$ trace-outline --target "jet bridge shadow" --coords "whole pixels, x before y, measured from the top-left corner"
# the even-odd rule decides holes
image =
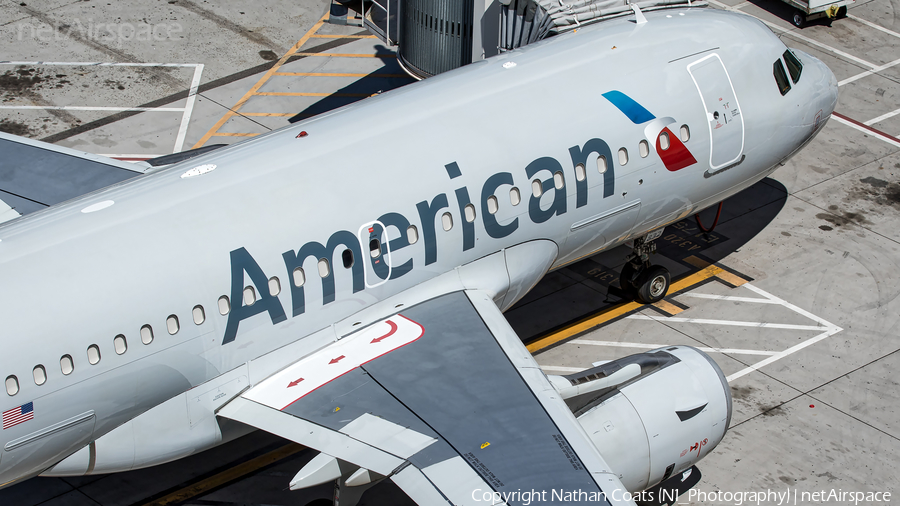
[[[395,57],[395,52],[382,45],[375,45],[375,54],[382,63],[381,67],[338,89],[299,112],[288,120],[291,124],[356,102],[363,99],[413,83],[415,79],[405,73]]]
[[[597,315],[608,312],[633,301],[619,289],[619,274],[631,249],[625,246],[619,246],[563,267],[547,274],[531,292],[505,313],[507,320],[523,341],[529,343],[551,336]],[[716,228],[704,233],[693,215],[666,227],[661,237],[656,241],[657,253],[651,256],[651,263],[666,267],[671,273],[672,283],[693,275],[702,283],[702,270],[707,266],[727,259],[729,255],[743,247],[773,221],[784,206],[788,195],[787,189],[778,181],[767,178],[725,201]],[[699,214],[701,224],[708,229],[714,222],[717,206],[713,206]],[[725,267],[731,274],[748,281],[753,280],[749,276]]]

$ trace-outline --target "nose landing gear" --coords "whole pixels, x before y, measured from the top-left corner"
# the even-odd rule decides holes
[[[628,256],[619,278],[621,288],[626,295],[645,304],[651,304],[664,298],[668,290],[671,279],[669,271],[664,267],[650,264],[649,255],[656,252],[654,240],[662,235],[662,229],[650,233],[645,236],[635,239],[632,253]]]

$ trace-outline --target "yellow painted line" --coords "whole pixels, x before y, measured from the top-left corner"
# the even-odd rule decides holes
[[[554,344],[596,327],[613,319],[639,309],[645,306],[636,302],[629,302],[606,310],[596,315],[575,323],[556,332],[541,338],[527,345],[527,348],[532,354]],[[681,291],[725,271],[718,267],[712,265],[670,284],[669,293]]]
[[[315,77],[347,77],[370,78],[404,78],[413,79],[412,77],[406,74],[376,74],[354,73],[333,73],[301,72],[277,72],[273,75],[280,76],[292,76]]]
[[[260,135],[260,133],[243,133],[221,132],[217,132],[212,134],[212,136],[221,136],[244,137],[252,137]]]
[[[297,453],[306,448],[296,443],[289,443],[275,450],[245,462],[184,488],[148,503],[142,506],[167,506],[181,503],[228,483],[236,480],[261,468],[279,461]]]
[[[397,58],[396,54],[367,54],[345,53],[295,53],[296,55],[301,56],[330,57],[345,57],[354,58],[358,57],[363,58]]]
[[[718,278],[732,285],[736,286],[740,286],[748,282],[748,281],[741,277],[733,274],[727,271],[724,271],[716,275]]]
[[[290,57],[297,53],[300,47],[307,42],[312,35],[321,28],[324,23],[328,20],[329,14],[326,12],[314,26],[286,53],[276,62],[252,88],[212,127],[192,148],[196,149],[204,145],[231,117],[235,115],[240,108],[276,73],[278,69],[286,63]]]
[[[685,310],[665,300],[661,300],[651,305],[661,310],[670,316],[673,316]]]
[[[241,114],[242,116],[259,117],[292,117],[296,115],[295,113],[262,113],[264,112],[252,113],[242,112]]]
[[[323,38],[334,39],[338,38],[359,39],[374,39],[378,37],[371,35],[349,35],[327,34],[316,34],[311,36],[313,38]]]
[[[255,96],[290,96],[313,97],[368,97],[373,94],[359,94],[337,93],[300,92],[257,92]]]

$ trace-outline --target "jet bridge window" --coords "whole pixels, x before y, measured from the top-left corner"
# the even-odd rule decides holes
[[[87,354],[88,360],[91,365],[95,365],[99,362],[101,358],[100,351],[98,346],[92,343],[87,349]]]
[[[60,366],[62,374],[67,375],[71,374],[74,370],[74,364],[71,355],[63,355],[60,360]]]
[[[6,390],[9,396],[13,396],[17,394],[19,390],[19,385],[16,376],[12,376],[7,377],[5,382]]]
[[[799,80],[800,76],[802,72],[802,64],[793,52],[789,49],[782,54],[787,65],[788,71],[790,74],[792,81],[796,84]]]
[[[780,91],[781,95],[785,95],[787,93],[791,90],[791,85],[785,72],[785,70],[780,58],[774,62],[773,69],[775,79]]]
[[[33,374],[34,380],[36,385],[40,386],[44,384],[47,380],[46,371],[43,365],[36,365],[33,370]]]

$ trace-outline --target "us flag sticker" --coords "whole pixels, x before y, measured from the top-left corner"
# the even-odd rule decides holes
[[[34,415],[34,411],[33,402],[29,402],[21,406],[13,408],[2,413],[2,418],[3,430],[5,430],[19,424],[33,419]]]

